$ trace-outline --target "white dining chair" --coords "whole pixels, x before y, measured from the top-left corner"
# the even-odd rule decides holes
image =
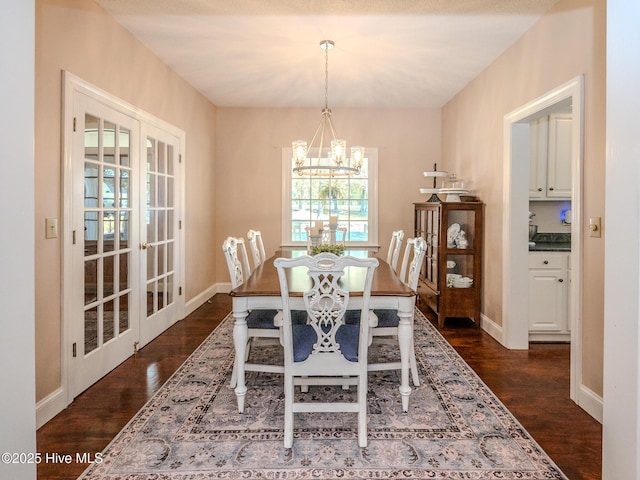
[[[417,291],[418,280],[426,252],[426,242],[422,237],[408,238],[401,267],[400,278],[412,290]],[[371,329],[372,338],[375,343],[384,343],[398,345],[397,334],[400,319],[396,310],[375,309],[374,312],[378,319],[376,327]],[[411,340],[410,363],[412,379],[415,386],[419,386],[419,378],[415,354],[413,335],[413,324],[411,330]],[[369,363],[368,371],[400,370],[401,366],[399,361],[395,362],[375,363]],[[415,308],[415,295],[413,298]]]
[[[404,230],[397,230],[392,233],[391,239],[387,256],[387,263],[391,266],[393,270],[397,272],[397,267],[402,243],[404,236]]]
[[[260,231],[256,230],[250,229],[247,234],[247,241],[248,239],[254,270],[266,260],[266,256],[262,236]]]
[[[323,253],[313,256],[304,256],[291,259],[279,258],[273,263],[277,268],[282,298],[283,313],[284,379],[285,411],[284,416],[284,448],[292,448],[294,413],[303,412],[353,412],[358,414],[358,442],[360,447],[367,447],[367,356],[370,317],[376,319],[370,313],[369,305],[373,273],[379,262],[374,258],[366,259]],[[344,317],[350,302],[349,292],[342,289],[341,282],[346,268],[360,267],[366,269],[365,281],[360,304],[360,321],[355,324],[346,324]],[[314,397],[301,402],[294,398],[295,385],[334,385],[338,386],[357,385],[356,402],[336,402],[332,396],[330,401],[317,400],[321,393],[313,393]],[[301,296],[289,296],[290,270],[299,266],[307,267],[312,287]],[[292,319],[291,310],[305,308],[308,321],[304,324],[296,324]]]
[[[248,358],[252,345],[260,343],[261,344],[276,345],[280,343],[280,328],[274,323],[278,310],[251,310],[246,319],[248,330],[246,357]],[[223,243],[222,247],[226,260],[231,279],[232,289],[242,285],[251,272],[249,265],[244,238],[228,237]],[[281,373],[285,370],[282,364],[267,364],[245,363],[245,371]],[[234,362],[230,386],[235,388],[237,380],[237,357]]]

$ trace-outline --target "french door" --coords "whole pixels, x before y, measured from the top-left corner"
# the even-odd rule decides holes
[[[69,142],[65,142],[69,167],[65,171],[65,200],[70,200],[71,207],[65,210],[65,223],[71,244],[66,252],[64,271],[65,319],[68,335],[62,355],[67,355],[69,400],[79,394],[178,320],[183,312],[181,258],[181,181],[180,162],[183,138],[180,134],[129,113],[118,103],[113,104],[76,89],[72,94],[73,124]]]
[[[144,147],[144,213],[141,231],[141,250],[142,280],[141,291],[146,293],[140,317],[144,319],[142,323],[141,344],[144,345],[175,322],[177,301],[180,291],[177,279],[178,238],[181,223],[178,219],[176,208],[177,193],[176,172],[179,161],[179,139],[170,133],[151,126],[146,125],[142,128]]]

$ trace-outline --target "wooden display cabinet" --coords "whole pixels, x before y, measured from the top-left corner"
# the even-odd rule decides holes
[[[418,288],[418,306],[423,307],[427,306],[437,314],[439,328],[443,327],[446,318],[471,318],[478,328],[480,323],[483,278],[482,273],[484,204],[480,202],[426,202],[415,204],[415,236],[423,237],[427,244],[427,250],[421,272]],[[465,235],[460,235],[460,231],[464,231]]]

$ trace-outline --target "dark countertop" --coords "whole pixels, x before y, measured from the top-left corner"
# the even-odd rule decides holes
[[[541,251],[546,252],[550,251],[569,252],[571,251],[571,242],[536,242],[534,246],[529,245],[529,251]]]
[[[561,233],[538,233],[533,238],[534,246],[529,245],[529,251],[533,251],[551,252],[549,251],[567,252],[571,252],[571,234]]]

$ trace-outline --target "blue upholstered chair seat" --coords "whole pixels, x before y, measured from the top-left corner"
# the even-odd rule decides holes
[[[377,327],[380,328],[398,327],[400,320],[396,310],[379,309],[375,309],[374,312],[378,319],[378,323]]]
[[[296,324],[292,325],[294,362],[301,362],[307,359],[313,350],[313,346],[317,341],[317,336],[312,326],[305,324]],[[358,358],[359,325],[345,324],[340,327],[336,333],[336,340],[340,345],[340,349],[344,357],[349,361],[355,362]]]
[[[359,325],[360,320],[361,312],[360,310],[347,310],[344,317],[346,325]]]
[[[249,314],[246,319],[247,327],[253,329],[275,329],[279,328],[274,325],[274,318],[277,313],[277,310],[252,310]]]
[[[248,328],[255,329],[275,329],[279,328],[274,325],[274,318],[277,313],[277,310],[252,310],[246,318]],[[294,310],[292,313],[292,322],[295,324],[302,324],[306,323],[306,311]]]

